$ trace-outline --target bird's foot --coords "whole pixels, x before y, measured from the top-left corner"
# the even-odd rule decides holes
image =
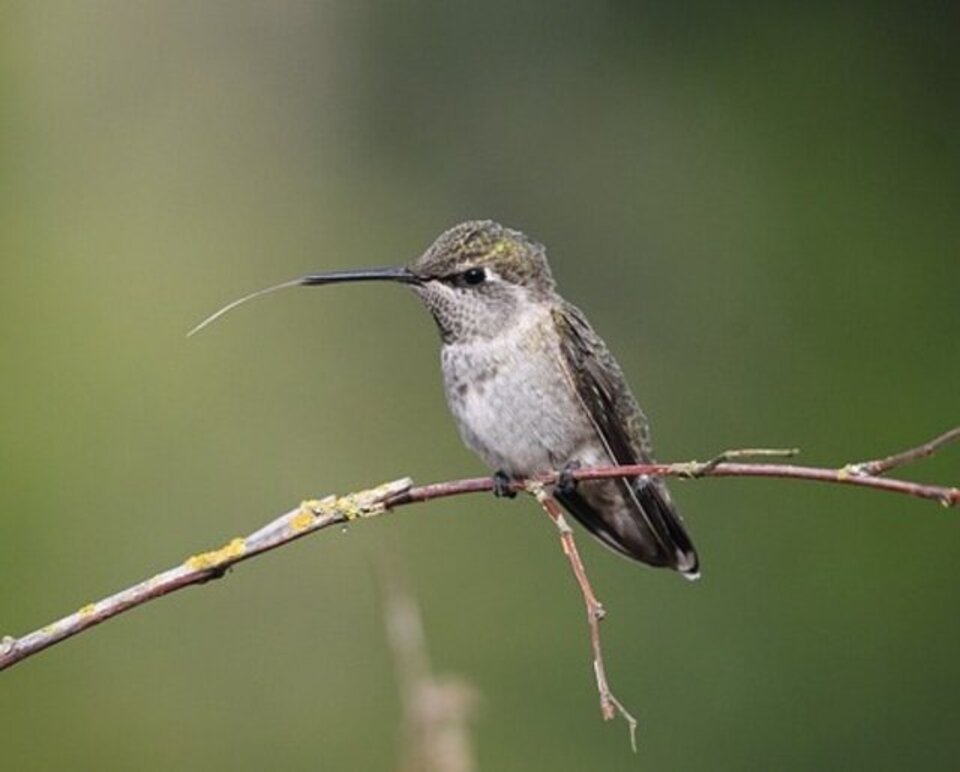
[[[581,463],[575,460],[568,463],[560,470],[555,487],[556,492],[562,495],[569,495],[576,491],[578,484],[578,480],[573,477],[572,473],[581,467]]]
[[[515,498],[517,493],[512,486],[512,479],[507,473],[502,470],[497,470],[492,477],[493,487],[493,494],[499,498]]]

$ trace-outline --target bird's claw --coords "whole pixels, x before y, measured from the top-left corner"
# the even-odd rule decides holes
[[[576,460],[567,464],[560,470],[555,487],[556,492],[562,495],[570,495],[576,491],[578,484],[578,480],[574,478],[572,473],[576,470],[580,468],[581,464]]]
[[[492,475],[493,489],[493,494],[499,498],[515,498],[517,493],[512,486],[512,479],[503,470],[499,470]]]

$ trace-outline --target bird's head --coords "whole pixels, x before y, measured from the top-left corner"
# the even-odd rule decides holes
[[[407,268],[413,280],[412,287],[431,311],[445,341],[489,338],[513,326],[525,311],[549,300],[554,294],[555,286],[546,257],[545,248],[518,231],[506,228],[494,221],[471,221],[462,223],[441,234],[427,250]]]

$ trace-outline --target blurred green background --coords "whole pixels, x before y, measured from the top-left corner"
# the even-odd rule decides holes
[[[546,242],[561,290],[585,310],[617,354],[652,420],[662,459],[706,458],[727,447],[799,445],[807,462],[838,465],[907,447],[957,423],[960,390],[958,20],[955,4],[467,3],[45,2],[0,5],[0,633],[20,634],[257,525],[307,496],[346,491],[408,474],[424,482],[486,473],[460,443],[442,398],[434,326],[410,294],[388,285],[294,291],[259,301],[188,342],[185,330],[231,297],[308,271],[408,261],[457,220],[490,216]],[[701,553],[705,576],[696,584],[626,562],[584,538],[580,545],[609,614],[604,631],[614,689],[641,719],[639,758],[631,754],[623,725],[599,720],[581,602],[550,525],[531,501],[477,497],[439,502],[304,541],[235,570],[226,580],[149,605],[0,675],[0,761],[4,769],[391,769],[398,758],[400,703],[385,635],[376,567],[385,552],[402,560],[420,601],[436,667],[470,680],[483,697],[473,736],[483,770],[667,769],[671,770],[954,769],[960,749],[960,570],[957,513],[902,497],[790,482],[710,479],[673,485]],[[958,483],[960,448],[908,472],[917,479]]]

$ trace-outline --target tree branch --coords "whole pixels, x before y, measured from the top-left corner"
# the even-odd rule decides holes
[[[83,632],[119,614],[186,587],[205,583],[223,576],[229,568],[236,564],[294,541],[312,532],[360,518],[375,516],[386,511],[386,501],[412,488],[412,482],[408,477],[367,490],[341,497],[330,496],[322,500],[307,501],[244,538],[235,538],[220,548],[191,556],[181,564],[95,603],[90,603],[71,614],[19,638],[5,636],[0,643],[0,670],[5,669],[66,639]]]
[[[188,586],[201,584],[220,577],[233,565],[282,546],[316,531],[360,518],[371,517],[401,506],[463,494],[493,490],[491,477],[445,482],[416,487],[408,477],[342,497],[330,496],[322,500],[307,501],[246,537],[234,539],[221,548],[192,556],[183,563],[102,600],[85,605],[74,613],[20,637],[7,636],[0,640],[0,671],[126,611]],[[579,480],[646,475],[664,477],[776,477],[863,487],[937,501],[946,507],[960,503],[960,489],[881,477],[880,473],[933,454],[949,442],[960,439],[960,426],[927,443],[883,459],[831,469],[782,464],[756,464],[724,461],[700,463],[648,464],[603,468],[573,470],[570,476]],[[513,485],[517,491],[523,490],[532,482],[549,485],[557,481],[558,473],[550,473]]]
[[[936,501],[947,507],[960,504],[960,488],[920,483],[883,477],[870,472],[873,464],[885,464],[891,459],[896,459],[894,467],[931,455],[950,442],[960,439],[960,426],[924,444],[878,461],[849,464],[839,468],[812,467],[789,464],[767,464],[731,462],[722,459],[750,456],[793,455],[797,450],[762,449],[728,450],[708,462],[659,463],[576,469],[568,472],[570,479],[584,480],[639,476],[695,478],[706,477],[773,477],[862,487]],[[390,507],[494,489],[491,478],[485,477],[437,483],[412,488],[388,502]],[[537,476],[534,481],[549,485],[558,481],[559,471]],[[521,481],[510,486],[514,491],[523,491],[528,483]]]

